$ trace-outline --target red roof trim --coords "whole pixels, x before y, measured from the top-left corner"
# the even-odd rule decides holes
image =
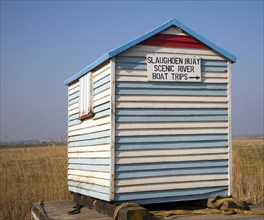
[[[157,34],[152,37],[140,43],[142,45],[156,46],[175,47],[187,48],[191,48],[208,49],[208,47],[194,38],[192,37],[186,36],[182,36],[167,34]]]

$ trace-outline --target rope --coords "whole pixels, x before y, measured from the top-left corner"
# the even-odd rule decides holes
[[[197,214],[201,215],[204,214],[216,214],[231,215],[235,214],[256,215],[264,215],[264,210],[249,210],[249,208],[245,203],[238,199],[235,199],[231,197],[224,198],[220,197],[214,197],[216,198],[212,198],[208,199],[208,205],[207,203],[208,208],[196,210],[178,210],[150,211],[150,213],[156,216],[161,216],[168,217],[174,215],[178,215]]]

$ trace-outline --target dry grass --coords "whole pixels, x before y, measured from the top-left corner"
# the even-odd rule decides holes
[[[0,149],[0,210],[0,220],[27,220],[31,219],[30,210],[31,204],[42,200],[46,201],[72,199],[67,189],[67,150],[65,145],[61,146],[51,146],[31,147]],[[234,179],[233,189],[234,195],[243,200],[256,204],[264,204],[264,147],[263,138],[240,138],[233,140],[233,181]]]
[[[59,200],[70,199],[71,197],[67,189],[67,149],[65,145],[63,146],[30,147],[16,148],[0,149],[0,190],[1,194],[0,205],[0,220],[18,220],[31,219],[30,208],[31,204],[40,201]]]
[[[233,139],[233,195],[243,200],[255,204],[264,205],[264,140],[262,136],[258,138],[237,138]]]

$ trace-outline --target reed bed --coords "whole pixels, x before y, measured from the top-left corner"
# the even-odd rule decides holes
[[[63,146],[46,146],[34,147],[4,148],[0,149],[0,190],[1,194],[0,205],[0,220],[27,220],[31,219],[30,207],[32,203],[42,201],[63,200],[72,198],[67,190],[67,149],[65,145]]]
[[[67,190],[67,149],[65,145],[57,146],[31,146],[0,148],[0,220],[31,220],[30,207],[32,203],[43,201],[65,200],[73,198]],[[264,205],[264,143],[263,138],[237,138],[233,139],[233,195],[245,201],[255,204]]]
[[[232,171],[233,179],[233,195],[241,199],[250,203],[264,206],[264,140],[262,136],[257,138],[233,138],[233,167]]]

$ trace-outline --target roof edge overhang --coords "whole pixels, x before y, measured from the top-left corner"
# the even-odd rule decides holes
[[[215,51],[229,60],[233,63],[235,63],[237,59],[237,57],[228,52],[210,41],[195,32],[186,26],[175,19],[171,19],[173,20],[168,21],[156,28],[128,42],[123,45],[112,50],[105,54],[85,68],[71,77],[64,81],[64,85],[68,85],[82,76],[93,69],[109,59],[117,55],[147,39],[164,30],[170,27],[175,26],[179,28],[183,31],[195,38],[209,47]]]

